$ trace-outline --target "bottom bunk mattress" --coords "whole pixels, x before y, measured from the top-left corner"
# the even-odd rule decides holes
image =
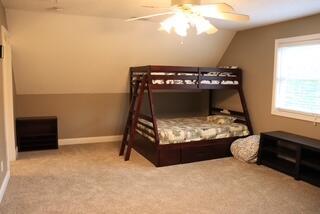
[[[223,116],[213,115],[215,116],[201,117],[184,118],[164,119],[158,119],[157,122],[160,144],[169,144],[184,143],[194,141],[217,139],[235,137],[240,137],[249,135],[249,131],[247,126],[243,124],[239,123],[235,123],[236,118],[228,116]],[[154,132],[146,126],[151,126],[153,124],[143,119],[139,119],[140,123],[139,122],[137,131],[138,133],[154,142],[154,138],[149,136]],[[144,126],[144,124],[148,125]]]

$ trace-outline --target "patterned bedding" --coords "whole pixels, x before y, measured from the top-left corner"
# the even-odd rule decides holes
[[[209,120],[210,115],[209,117],[178,118],[172,119],[158,119],[157,121],[159,136],[160,144],[166,144],[181,143],[193,141],[197,141],[207,139],[216,139],[233,137],[240,136],[245,136],[249,135],[249,132],[247,126],[243,124],[233,122],[224,124],[216,123],[215,121]],[[144,130],[149,133],[153,133],[153,131],[145,126],[138,124],[139,128]],[[137,132],[154,142],[154,139],[146,134],[142,133],[141,131],[137,130]],[[152,126],[152,124],[146,120],[140,119],[141,123],[147,124]]]
[[[152,72],[151,74],[154,76],[172,76],[175,78],[173,79],[164,80],[162,79],[156,79],[152,80],[153,85],[154,84],[172,84],[183,85],[181,84],[193,85],[197,84],[198,80],[191,80],[175,79],[180,76],[184,77],[185,76],[193,76],[197,77],[199,75],[196,73],[176,73],[178,74],[172,73],[168,73]],[[202,80],[201,79],[200,84],[204,84],[219,85],[219,84],[224,85],[239,85],[239,82],[235,80],[236,81],[228,80]],[[204,76],[213,77],[236,77],[235,75],[230,72],[210,72],[206,74],[204,74]]]
[[[181,85],[185,84],[189,85],[193,85],[197,84],[197,81],[195,80],[160,80],[152,80],[152,84],[160,84],[158,85],[167,84],[172,84]],[[222,84],[220,85],[239,85],[239,82],[237,81],[227,81],[221,80],[223,81],[217,80],[203,80],[199,83],[201,84],[216,85]]]

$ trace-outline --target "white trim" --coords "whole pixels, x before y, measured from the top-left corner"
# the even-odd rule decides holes
[[[274,67],[273,80],[272,101],[271,114],[274,115],[280,116],[297,119],[301,120],[310,121],[314,122],[316,124],[320,122],[320,118],[319,115],[315,115],[301,112],[296,112],[289,110],[276,108],[276,94],[277,86],[278,64],[278,48],[282,46],[282,45],[286,45],[295,43],[298,44],[309,43],[313,41],[319,41],[320,37],[320,34],[310,34],[312,35],[307,35],[294,37],[277,39],[275,40],[274,59]]]
[[[5,194],[10,178],[10,170],[7,170],[6,175],[1,186],[0,191],[0,204]]]
[[[12,51],[9,39],[9,34],[6,28],[1,24],[1,38],[3,49],[2,67],[3,77],[3,93],[4,105],[5,137],[6,143],[8,162],[8,168],[10,161],[16,160],[16,155],[15,144],[16,146],[15,137],[15,130],[14,107],[14,103],[13,99],[14,95],[13,83],[12,62]]]
[[[297,42],[314,40],[319,40],[320,36],[320,33],[316,34],[313,34],[300,36],[285,38],[276,39],[275,41],[279,44],[280,42],[281,44]]]
[[[116,135],[114,136],[103,136],[93,137],[77,138],[73,138],[59,139],[59,145],[67,145],[84,144],[97,143],[108,142],[112,142],[119,141],[122,139],[122,135]]]
[[[281,116],[285,117],[290,118],[301,120],[314,122],[316,124],[320,123],[320,117],[308,115],[303,113],[300,113],[290,112],[290,110],[285,110],[274,108],[274,105],[272,109],[272,114],[274,115]]]
[[[276,115],[277,112],[275,106],[276,93],[277,81],[277,74],[278,54],[278,50],[280,39],[276,39],[278,40],[275,40],[274,59],[274,64],[273,81],[272,98],[271,114]]]

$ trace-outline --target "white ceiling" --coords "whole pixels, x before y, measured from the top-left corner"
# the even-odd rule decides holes
[[[14,9],[38,11],[49,11],[48,8],[56,6],[64,8],[60,13],[80,15],[104,17],[126,19],[132,17],[142,16],[165,11],[166,9],[145,8],[140,5],[149,5],[162,7],[166,7],[170,6],[170,0],[86,0],[58,0],[58,4],[56,4],[56,0],[1,0],[6,8]],[[224,2],[233,6],[238,13],[246,14],[251,17],[251,21],[247,23],[238,23],[215,20],[211,20],[215,25],[220,28],[238,30],[246,29],[269,24],[320,13],[320,0],[203,0],[202,3],[211,3]],[[162,19],[154,19],[151,21],[158,21]]]

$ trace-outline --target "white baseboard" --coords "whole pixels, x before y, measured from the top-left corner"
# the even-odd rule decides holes
[[[2,200],[6,191],[10,178],[10,170],[7,170],[6,175],[1,186],[0,191],[0,204]]]
[[[105,136],[93,137],[77,138],[73,138],[59,139],[59,145],[67,145],[84,144],[95,143],[110,142],[121,141],[122,139],[122,135],[117,135],[113,136]]]

